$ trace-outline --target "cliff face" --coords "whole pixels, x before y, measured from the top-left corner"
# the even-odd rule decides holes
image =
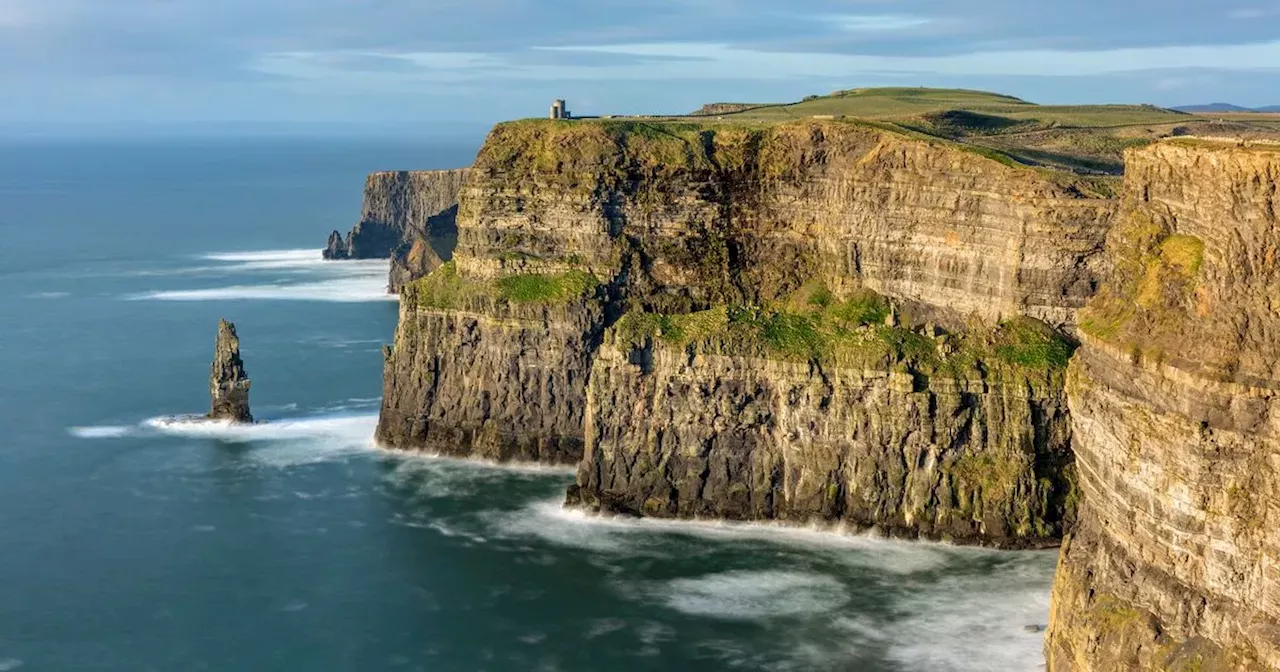
[[[635,333],[631,315],[610,331],[595,361],[587,391],[586,453],[569,501],[611,511],[653,516],[838,522],[855,529],[874,527],[888,533],[1014,547],[1055,544],[1071,512],[1070,453],[1062,378],[1071,347],[1045,327],[1027,321],[1009,324],[983,344],[953,335],[935,336],[863,323],[841,338],[837,327],[810,352],[777,349],[769,340],[769,328],[719,310],[672,319],[652,332]],[[813,314],[819,330],[837,320],[836,315]]]
[[[324,254],[325,259],[354,259],[393,258],[390,288],[394,292],[407,281],[425,275],[451,257],[457,236],[456,220],[458,195],[467,174],[466,168],[457,170],[382,172],[371,173],[367,178],[360,221],[345,238],[337,231],[331,232]]]
[[[862,287],[938,312],[937,319],[960,324],[973,315],[990,322],[1026,314],[1056,325],[1072,325],[1075,310],[1092,294],[1096,274],[1092,262],[1101,248],[1112,206],[1086,182],[1055,180],[1035,171],[1011,167],[962,149],[854,123],[813,122],[761,128],[683,124],[604,123],[560,125],[522,122],[497,127],[476,161],[477,176],[463,188],[458,241],[459,268],[467,273],[487,275],[587,267],[626,286],[626,295],[656,309],[689,310],[726,302],[760,302],[786,295],[813,278],[822,278],[836,292]]]
[[[1061,389],[1069,343],[1040,321],[1070,330],[1076,310],[1094,290],[1096,261],[1113,208],[1094,185],[1014,167],[954,146],[854,122],[808,122],[769,127],[613,122],[501,124],[490,136],[460,194],[457,247],[452,262],[405,289],[399,332],[387,363],[379,440],[390,446],[487,457],[583,461],[573,498],[589,505],[653,515],[834,520],[899,532],[1012,545],[1035,545],[1056,536],[1070,507],[1069,440]]]
[[[1129,154],[1123,208],[1107,243],[1108,280],[1082,315],[1083,347],[1071,365],[1068,388],[1082,498],[1079,527],[1064,547],[1055,586],[1047,652],[1053,670],[1171,669],[1204,670],[1280,669],[1280,230],[1280,150],[1180,140]]]
[[[399,327],[385,366],[383,400],[376,438],[385,445],[455,456],[574,464],[582,455],[581,427],[586,404],[584,394],[592,354],[603,322],[601,288],[586,274],[561,280],[554,288],[468,282],[458,278],[453,264],[447,264],[425,279],[409,285],[402,291]]]

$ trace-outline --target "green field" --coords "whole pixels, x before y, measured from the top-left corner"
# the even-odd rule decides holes
[[[852,89],[784,104],[717,103],[706,107],[719,113],[678,116],[702,122],[772,123],[828,117],[888,122],[907,130],[984,148],[1021,164],[1089,174],[1121,174],[1123,167],[1123,153],[1126,148],[1142,146],[1161,138],[1186,135],[1262,139],[1280,139],[1280,115],[1254,114],[1190,114],[1148,105],[1039,105],[1007,95],[971,90],[896,87]]]

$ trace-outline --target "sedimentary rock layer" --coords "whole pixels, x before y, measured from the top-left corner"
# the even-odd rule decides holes
[[[1280,213],[1280,149],[1180,140],[1129,153],[1123,208],[1107,244],[1108,278],[1082,316],[1083,346],[1073,361],[1068,386],[1082,498],[1079,528],[1064,547],[1056,582],[1046,651],[1052,670],[1182,669],[1209,670],[1280,669]]]
[[[1059,535],[1070,489],[1059,341],[1030,326],[1031,341],[1004,342],[998,323],[1027,316],[1069,331],[1096,281],[1095,261],[1113,211],[1103,184],[1020,168],[948,143],[857,122],[809,122],[765,127],[597,122],[503,124],[492,132],[459,196],[458,243],[452,262],[406,288],[395,346],[388,355],[379,440],[390,446],[487,457],[574,461],[587,449],[576,494],[584,502],[648,514],[830,519],[914,534],[1014,545],[1039,544]],[[661,326],[644,334],[660,347],[621,345],[615,324],[624,314],[665,319],[719,311],[724,329],[692,340]],[[964,345],[952,360],[946,336],[925,321],[942,325]]]
[[[962,148],[850,122],[809,122],[761,128],[721,125],[618,123],[558,124],[522,122],[500,125],[486,143],[462,195],[457,254],[461,271],[482,276],[584,267],[626,284],[630,296],[655,308],[700,308],[718,303],[757,302],[787,294],[817,276],[836,290],[857,285],[943,313],[936,317],[960,325],[973,316],[992,321],[1026,314],[1054,325],[1071,326],[1075,310],[1092,294],[1097,277],[1092,263],[1101,248],[1113,206],[1102,184],[1008,165]]]
[[[367,177],[360,221],[345,238],[337,230],[331,233],[324,254],[325,259],[356,259],[393,258],[390,286],[393,292],[410,279],[421,277],[451,258],[457,235],[456,218],[459,192],[466,178],[467,169],[456,170],[381,172],[372,173]]]
[[[582,457],[582,422],[586,406],[584,386],[603,321],[603,307],[594,294],[597,288],[584,285],[571,301],[519,301],[480,291],[443,296],[429,287],[411,284],[402,291],[399,327],[386,363],[382,408],[377,433],[379,441],[390,446],[456,456],[566,464],[574,464]],[[450,273],[451,265],[437,272]]]
[[[1055,544],[1070,513],[1070,445],[1060,367],[1007,364],[994,357],[981,364],[958,349],[929,376],[918,366],[829,356],[797,358],[744,345],[740,339],[710,336],[672,345],[659,336],[630,343],[614,329],[596,356],[587,393],[586,453],[569,500],[609,511],[661,517],[706,517],[839,523],[854,529],[873,527],[894,535],[921,536],[1011,547]],[[955,338],[914,335],[918,346],[945,353]],[[893,331],[863,326],[870,342]],[[848,345],[849,354],[865,353],[872,343]]]

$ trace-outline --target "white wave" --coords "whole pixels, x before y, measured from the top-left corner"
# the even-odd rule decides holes
[[[33,299],[57,299],[69,297],[71,295],[67,292],[61,291],[51,291],[47,292],[39,292],[27,295],[26,298]]]
[[[200,255],[200,258],[216,261],[231,262],[270,263],[280,263],[284,262],[303,263],[322,260],[322,250],[314,248],[297,248],[291,249],[219,252]]]
[[[187,421],[159,418],[148,421],[148,426],[158,432],[172,436],[214,439],[228,442],[252,444],[254,448],[244,454],[245,459],[255,464],[275,468],[284,468],[345,459],[353,455],[370,453],[374,446],[373,436],[377,421],[377,414],[339,415],[277,420],[246,425],[203,420]]]
[[[77,437],[86,439],[119,438],[127,436],[133,432],[136,428],[125,426],[85,426],[83,427],[69,427],[67,431],[72,435]]]
[[[1026,626],[1046,623],[1054,552],[1009,552],[837,533],[817,529],[710,521],[677,521],[595,516],[551,502],[540,502],[515,512],[491,512],[475,521],[492,537],[532,539],[585,550],[592,562],[625,577],[631,572],[616,563],[635,558],[692,560],[704,553],[710,559],[742,547],[745,558],[769,551],[778,557],[774,567],[741,569],[663,580],[620,579],[616,585],[622,595],[698,617],[743,621],[765,621],[778,618],[801,619],[809,625],[776,629],[782,648],[770,664],[780,670],[837,669],[849,660],[875,650],[903,669],[933,669],[960,672],[1037,669],[1042,661],[1043,634],[1026,631]],[[890,601],[890,615],[861,614],[848,578],[858,576],[859,591],[871,591]],[[723,661],[739,660],[738,654],[713,642],[704,643]],[[672,543],[684,537],[693,543]]]
[[[849,534],[838,528],[805,527],[767,522],[735,522],[719,520],[676,520],[593,515],[578,509],[564,507],[556,500],[536,503],[520,511],[499,515],[492,522],[508,534],[539,537],[558,544],[601,550],[637,551],[636,545],[652,545],[654,531],[663,534],[730,542],[753,542],[810,550],[850,566],[871,567],[903,575],[929,571],[944,566],[958,556],[979,556],[997,553],[989,550],[957,547],[935,542],[893,540],[867,534]]]
[[[398,489],[411,492],[419,505],[426,505],[430,500],[457,499],[491,491],[505,483],[522,480],[538,480],[553,476],[564,477],[566,483],[574,468],[520,463],[502,463],[454,458],[386,449],[379,449],[384,456],[398,462],[386,481]],[[486,511],[480,517],[503,515],[498,512]],[[431,507],[426,506],[418,513],[429,516]]]
[[[371,448],[373,444],[373,431],[376,426],[377,419],[376,415],[324,416],[250,423],[237,423],[221,420],[209,420],[199,416],[166,416],[148,419],[142,424],[163,434],[199,438],[211,438],[232,442],[277,441],[319,438],[340,438],[360,443]]]
[[[195,301],[241,300],[287,300],[343,302],[397,301],[399,297],[387,293],[385,275],[379,274],[374,277],[342,278],[317,282],[287,284],[235,285],[225,287],[193,290],[154,291],[130,296],[130,300]]]
[[[203,254],[203,261],[220,262],[221,266],[200,266],[196,270],[245,274],[262,278],[262,282],[244,282],[216,287],[174,290],[159,289],[125,297],[132,300],[191,301],[248,300],[284,300],[346,302],[395,301],[398,297],[387,294],[386,281],[388,260],[327,261],[322,258],[319,250],[308,249],[302,250],[290,249]],[[194,269],[176,269],[185,273]]]
[[[212,439],[232,443],[266,444],[246,453],[246,459],[267,466],[284,467],[338,459],[357,453],[372,453],[375,448],[373,436],[377,421],[377,414],[349,414],[286,419],[246,424],[209,420],[199,416],[170,416],[151,418],[135,426],[113,426],[69,427],[68,432],[77,437],[87,439],[104,439],[131,436],[168,436],[192,439]]]
[[[246,271],[297,270],[312,271],[324,270],[345,272],[360,270],[377,270],[385,273],[388,265],[387,260],[370,259],[362,260],[325,260],[320,249],[286,249],[273,250],[215,253],[202,255],[202,259],[228,264],[219,268],[223,270]]]
[[[959,672],[973,672],[1040,669],[1043,664],[1043,632],[1028,632],[1026,626],[1042,626],[1047,623],[1052,580],[1056,553],[1051,551],[1010,553],[1006,562],[979,574],[969,573],[947,575],[911,591],[899,606],[905,618],[894,624],[889,656],[907,669],[953,670]]]
[[[11,670],[15,670],[24,665],[22,660],[10,658],[0,660],[0,672],[7,672]]]
[[[834,611],[848,602],[849,596],[842,583],[829,575],[813,572],[764,570],[760,571],[730,571],[693,578],[679,578],[662,583],[658,589],[660,599],[669,607],[687,614],[727,620],[753,620],[782,616],[816,616]]]
[[[456,476],[478,482],[515,476],[571,475],[577,472],[575,466],[516,461],[502,462],[476,458],[459,458],[431,453],[415,451],[406,451],[379,447],[386,456],[401,460],[401,465],[397,468],[397,472],[408,473],[443,474],[451,477]]]

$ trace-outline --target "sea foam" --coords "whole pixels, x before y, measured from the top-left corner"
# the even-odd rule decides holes
[[[81,438],[88,439],[119,438],[127,436],[133,432],[136,428],[125,426],[84,426],[82,427],[69,427],[67,431],[72,435]]]
[[[189,301],[262,300],[330,301],[339,302],[394,301],[398,298],[386,292],[387,260],[324,260],[317,248],[256,251],[212,253],[200,257],[205,264],[196,270],[249,276],[262,282],[239,282],[223,286],[192,289],[160,289],[132,295],[126,298],[135,300]]]
[[[377,413],[321,415],[273,420],[248,424],[240,424],[219,420],[211,420],[195,415],[154,417],[132,426],[92,426],[67,428],[69,433],[83,439],[108,439],[126,437],[146,438],[163,437],[212,440],[228,443],[253,444],[253,449],[245,453],[247,459],[254,463],[266,466],[282,467],[328,461],[359,453],[372,453],[375,447],[373,437],[377,422]]]

